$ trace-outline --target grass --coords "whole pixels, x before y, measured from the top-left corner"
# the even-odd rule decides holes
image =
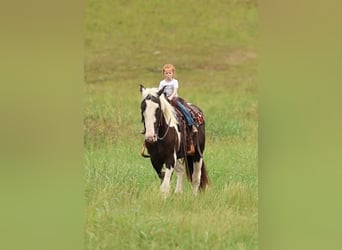
[[[85,75],[84,132],[85,178],[85,241],[86,249],[258,249],[258,175],[257,171],[258,115],[256,72],[256,32],[257,22],[256,1],[170,1],[166,2],[152,1],[99,1],[87,0],[85,11]],[[170,62],[175,64],[180,85],[180,95],[201,107],[205,113],[207,142],[204,157],[211,182],[209,189],[196,197],[192,195],[190,182],[184,181],[184,191],[182,195],[172,195],[166,200],[161,198],[158,179],[149,161],[139,155],[143,139],[139,132],[141,128],[139,83],[143,83],[147,87],[157,86],[162,76],[160,72],[162,65]],[[171,182],[175,188],[175,178]]]

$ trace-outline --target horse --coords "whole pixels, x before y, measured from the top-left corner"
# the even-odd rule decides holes
[[[166,198],[169,194],[170,190],[170,182],[174,169],[177,174],[177,180],[175,193],[182,193],[182,182],[185,168],[189,182],[192,182],[192,188],[195,195],[200,191],[204,191],[209,184],[209,180],[208,175],[203,158],[203,154],[205,147],[205,126],[204,117],[198,127],[198,131],[194,137],[195,154],[188,156],[186,150],[189,133],[185,133],[186,124],[177,111],[169,102],[163,93],[164,89],[150,88],[146,88],[140,84],[141,100],[141,112],[142,122],[145,128],[144,133],[145,138],[144,145],[147,148],[152,165],[161,181],[160,189]],[[203,112],[195,105],[189,104],[196,110],[203,116]],[[162,170],[165,163],[165,171]]]

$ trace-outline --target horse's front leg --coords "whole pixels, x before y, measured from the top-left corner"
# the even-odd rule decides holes
[[[158,176],[161,180],[162,181],[164,177],[164,172],[162,172],[163,162],[159,160],[152,160],[151,158],[151,162],[153,166],[153,167],[155,170]]]
[[[169,194],[170,190],[170,185],[172,174],[174,170],[176,162],[176,155],[174,154],[175,155],[165,162],[166,168],[164,178],[161,185],[160,189],[165,199]]]

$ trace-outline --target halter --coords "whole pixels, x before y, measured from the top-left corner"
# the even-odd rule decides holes
[[[158,125],[156,129],[156,133],[157,137],[158,140],[162,140],[165,139],[166,136],[169,130],[171,121],[171,116],[169,122],[165,125],[167,125],[167,128],[165,134],[161,137],[159,137],[159,129],[162,124],[163,111],[161,111],[159,120]],[[149,96],[148,94],[144,100],[150,100],[154,101],[155,100],[159,100],[158,98],[154,96],[149,94]],[[160,108],[161,105],[160,104],[160,101],[157,102]]]
[[[157,130],[156,133],[157,131],[156,135],[157,133],[157,138],[158,140],[162,140],[165,139],[166,136],[169,130],[171,121],[171,117],[170,119],[168,125],[167,123],[167,128],[165,134],[161,137],[159,137],[159,128],[161,125],[162,118],[163,114],[161,110],[161,113],[158,126],[156,130]]]
[[[158,125],[156,129],[157,140],[161,141],[165,139],[168,133],[170,127],[171,119],[171,117],[168,123],[166,124],[167,126],[167,128],[163,136],[161,138],[159,135],[159,129],[162,124],[163,112],[161,111],[159,120]],[[141,152],[141,156],[145,158],[149,158],[152,156],[145,154],[145,143],[144,141],[143,147]],[[152,99],[150,98],[145,98],[145,100],[148,99]],[[158,103],[159,105],[161,104],[159,103]]]

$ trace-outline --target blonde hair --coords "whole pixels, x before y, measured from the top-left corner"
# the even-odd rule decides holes
[[[175,65],[169,64],[165,64],[163,67],[162,73],[164,74],[165,70],[172,70],[173,74],[175,74],[176,70],[174,66]]]

